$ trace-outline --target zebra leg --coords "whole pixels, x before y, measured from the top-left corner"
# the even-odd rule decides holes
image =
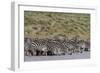
[[[40,51],[38,50],[36,50],[36,56],[39,56]]]
[[[88,48],[85,48],[84,51],[89,51]]]
[[[33,56],[33,51],[29,49],[28,52],[29,52],[29,56]]]
[[[53,54],[52,51],[47,51],[47,55],[50,56],[54,55]]]
[[[24,55],[27,56],[27,50],[24,50]]]
[[[68,55],[72,55],[72,50],[70,49],[68,49]]]
[[[83,48],[81,46],[80,51],[80,53],[83,53]]]
[[[29,50],[26,50],[25,55],[26,56],[30,56],[30,54]]]

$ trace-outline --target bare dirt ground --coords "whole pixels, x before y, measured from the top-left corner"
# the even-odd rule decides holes
[[[65,54],[67,55],[57,56],[25,56],[24,59],[25,62],[38,61],[42,61],[55,60],[64,60],[77,59],[89,59],[90,57],[90,52],[85,52],[83,53],[75,53],[71,55]]]

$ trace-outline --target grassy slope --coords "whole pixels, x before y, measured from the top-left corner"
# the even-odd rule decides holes
[[[90,38],[90,15],[88,14],[71,13],[62,13],[46,12],[39,12],[25,11],[24,14],[24,22],[25,20],[24,25],[25,25],[24,30],[25,37],[28,36],[34,38],[53,38],[57,37],[55,38],[60,38],[64,37],[71,38],[75,36],[79,36],[81,40],[82,39],[84,39],[85,40]]]

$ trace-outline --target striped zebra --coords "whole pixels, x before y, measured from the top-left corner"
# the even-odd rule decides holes
[[[62,44],[64,52],[66,53],[64,54],[68,53],[68,48],[69,50],[68,44],[68,40],[62,40],[61,39],[60,44]]]
[[[47,44],[48,51],[51,51],[51,55],[64,55],[63,47],[61,43],[56,40],[50,40],[52,41],[48,41]]]
[[[67,54],[72,55],[73,53],[77,53],[79,51],[77,43],[78,42],[72,39],[70,40],[64,40],[62,44],[63,45],[65,49]]]
[[[73,44],[68,42],[68,47],[67,45],[68,49],[67,53],[70,55],[72,55],[74,52],[75,48]]]
[[[36,56],[47,56],[47,48],[46,43],[44,39],[34,39],[32,42],[32,48],[33,54],[34,52]]]
[[[33,54],[31,50],[30,51],[31,47],[32,39],[30,38],[24,38],[24,55],[27,56],[32,55]]]
[[[83,44],[83,41],[81,41],[77,39],[78,40],[72,39],[68,41],[69,51],[69,52],[76,53],[82,53],[83,51],[83,46],[84,48]]]
[[[90,51],[90,43],[86,41],[80,40],[82,41],[79,41],[80,53],[86,52],[87,50],[87,52]]]

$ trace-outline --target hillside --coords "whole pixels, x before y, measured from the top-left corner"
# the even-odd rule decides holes
[[[24,35],[25,37],[38,38],[67,38],[69,39],[74,37],[76,36],[80,37],[78,38],[81,39],[85,40],[90,39],[90,14],[73,13],[65,13],[49,12],[43,12],[29,11],[25,11],[24,14]]]

